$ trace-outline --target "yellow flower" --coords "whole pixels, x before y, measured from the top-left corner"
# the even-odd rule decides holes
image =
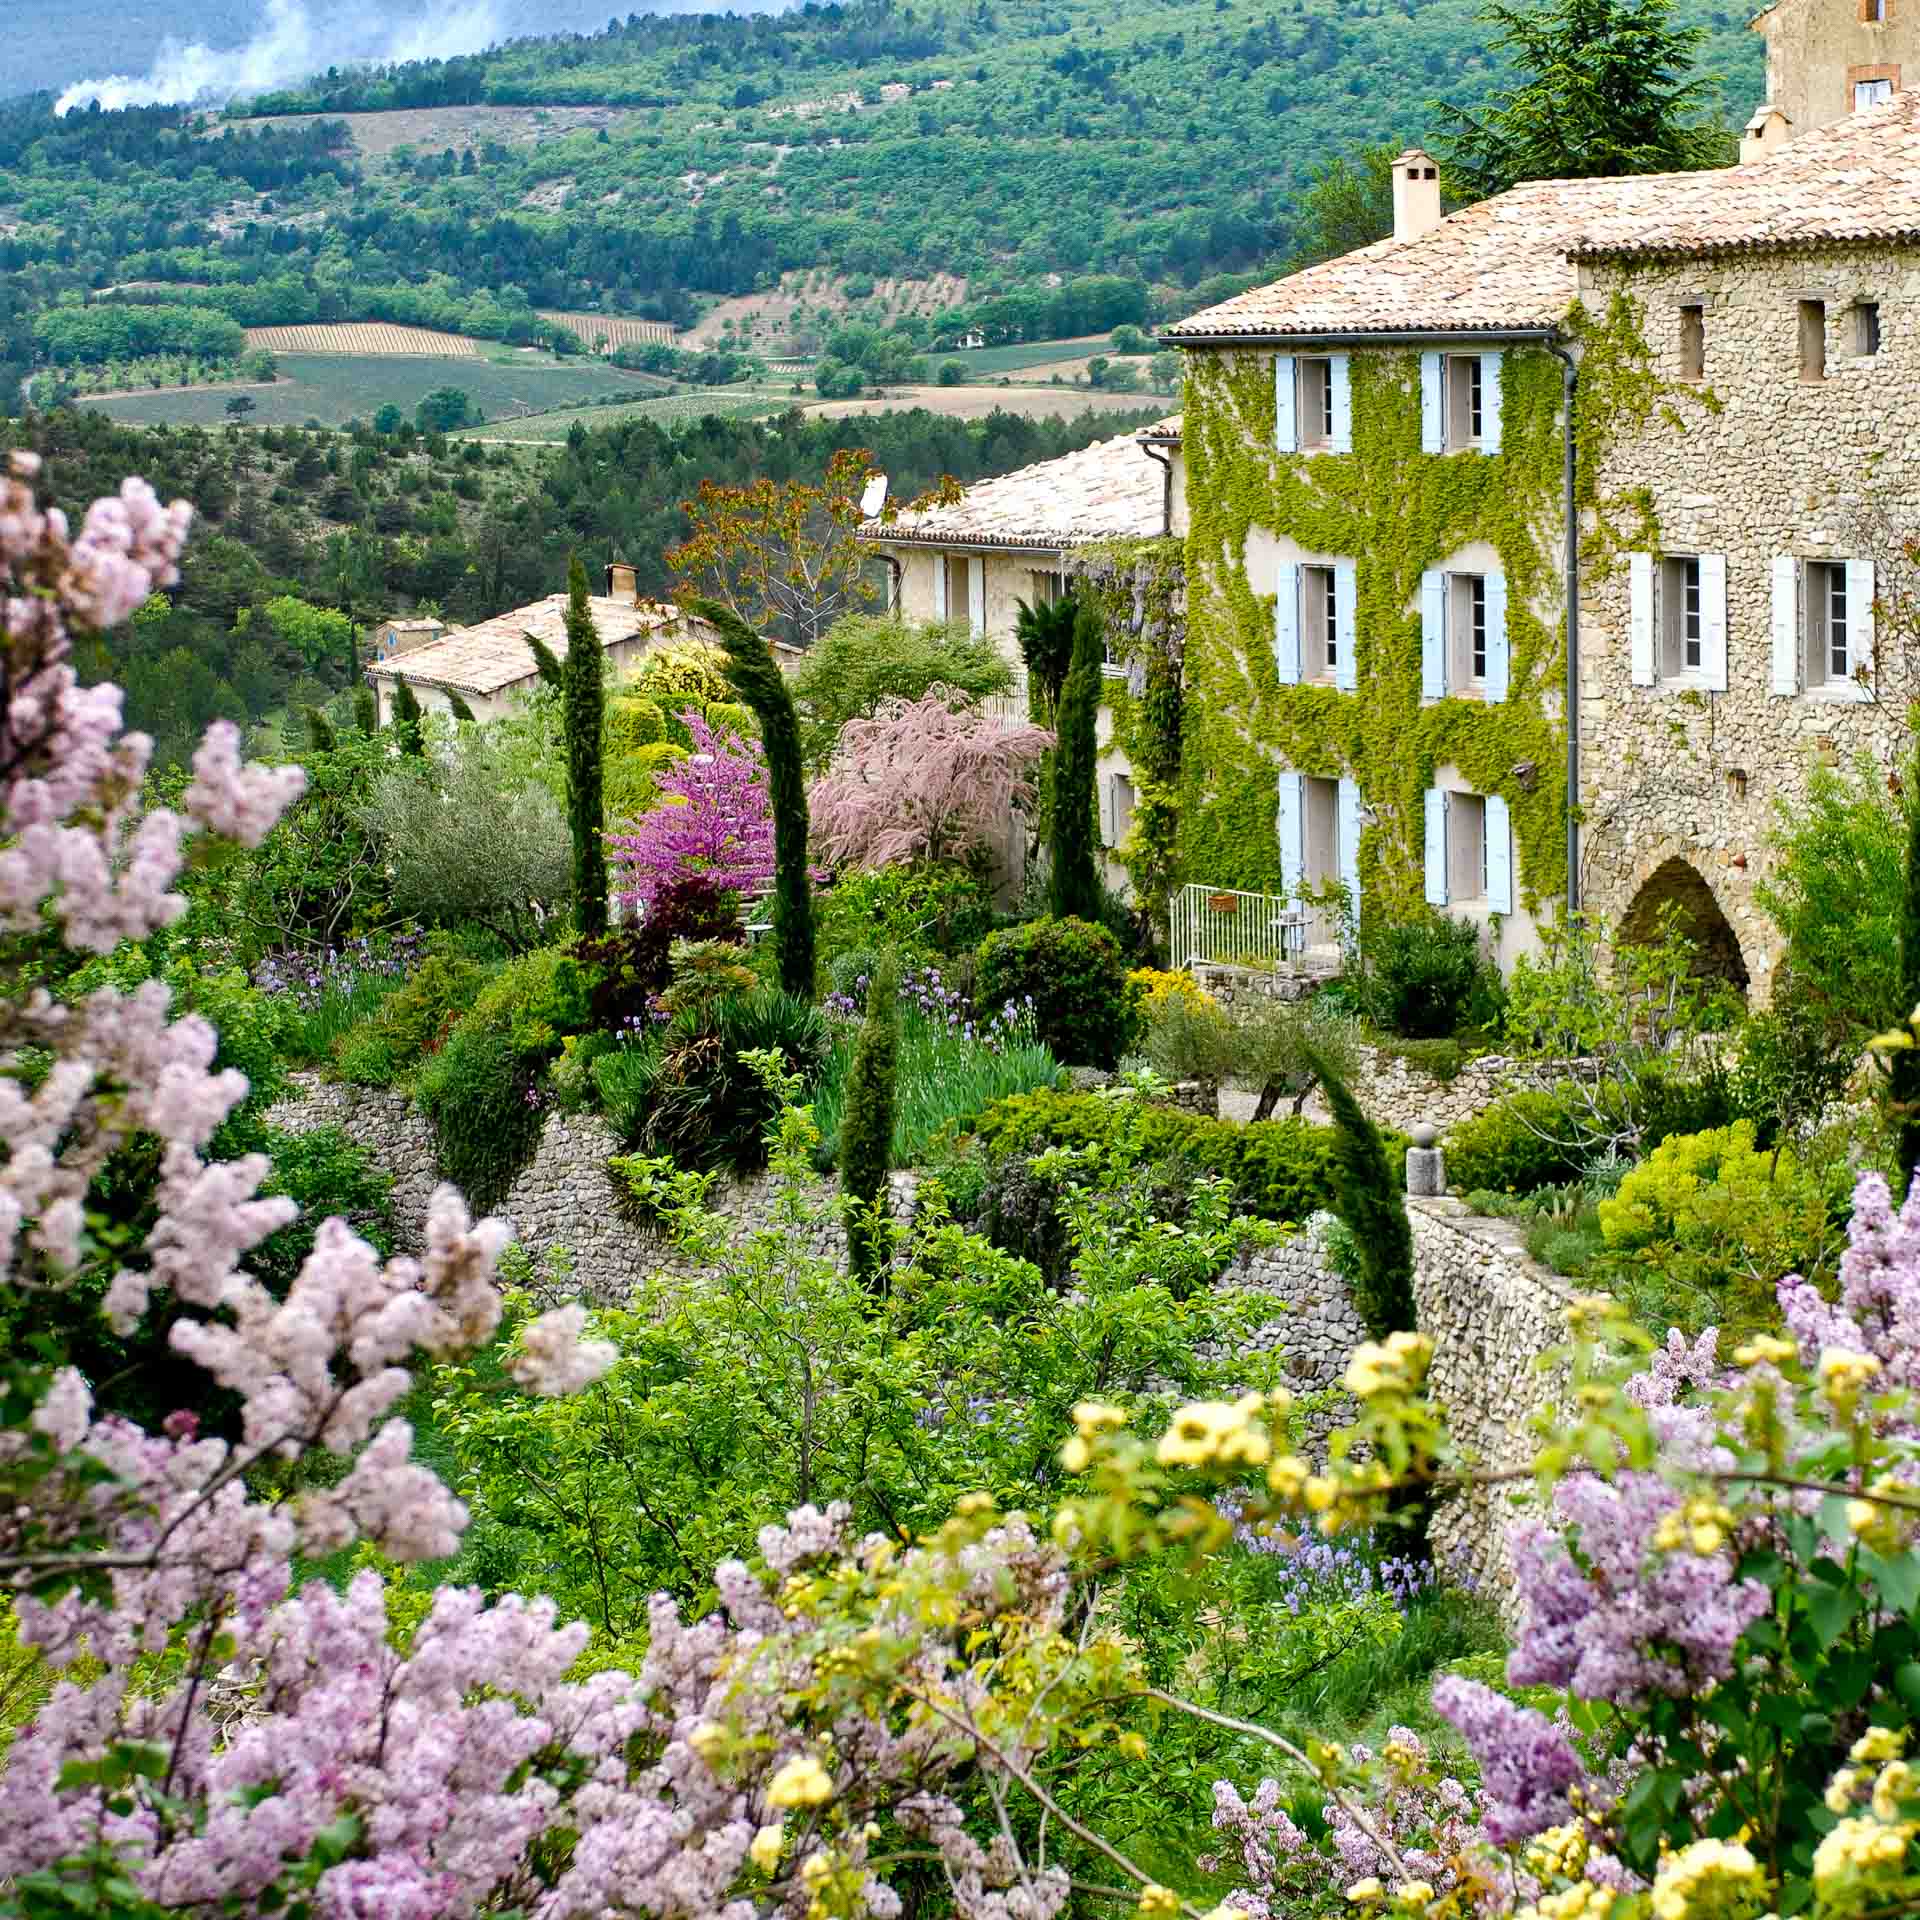
[[[811,1755],[799,1755],[787,1761],[774,1775],[768,1787],[767,1798],[770,1805],[782,1809],[818,1806],[832,1800],[835,1792],[833,1781],[819,1761]]]
[[[1250,1414],[1262,1406],[1259,1396],[1248,1396],[1236,1404],[1214,1401],[1193,1403],[1178,1410],[1158,1444],[1155,1455],[1161,1465],[1257,1464],[1264,1462],[1270,1449],[1265,1432],[1248,1426]]]
[[[975,1491],[962,1496],[955,1504],[955,1512],[962,1517],[995,1511],[997,1503],[991,1494]]]
[[[1894,1822],[1899,1819],[1902,1803],[1914,1799],[1920,1784],[1913,1767],[1904,1759],[1895,1759],[1884,1767],[1874,1785],[1871,1804],[1874,1814],[1883,1821]]]
[[[1125,1410],[1107,1403],[1095,1401],[1083,1401],[1074,1406],[1072,1414],[1078,1434],[1083,1438],[1090,1438],[1104,1431],[1121,1428],[1126,1425],[1128,1416]]]
[[[1270,1489],[1281,1498],[1291,1500],[1298,1499],[1310,1475],[1310,1470],[1306,1461],[1294,1454],[1286,1454],[1275,1459],[1269,1468],[1267,1479]]]
[[[1077,1508],[1069,1503],[1061,1507],[1055,1514],[1050,1524],[1050,1534],[1055,1544],[1063,1549],[1070,1549],[1077,1544],[1081,1536],[1080,1516]]]
[[[1853,1768],[1842,1768],[1831,1777],[1823,1796],[1824,1802],[1829,1811],[1837,1815],[1845,1815],[1851,1807],[1854,1789],[1859,1776]],[[1859,1757],[1858,1744],[1854,1756]]]
[[[1707,1913],[1718,1915],[1756,1910],[1768,1890],[1764,1871],[1746,1846],[1717,1839],[1702,1839],[1661,1858],[1649,1900],[1656,1920],[1698,1920]]]
[[[1221,1904],[1204,1916],[1202,1920],[1249,1920],[1244,1910],[1227,1904]]]
[[[1377,1877],[1370,1876],[1357,1881],[1346,1889],[1346,1897],[1351,1903],[1369,1903],[1380,1900],[1384,1894],[1383,1885]]]
[[[1364,1342],[1352,1355],[1342,1379],[1342,1386],[1357,1398],[1366,1399],[1384,1390],[1391,1376],[1399,1372],[1398,1363],[1385,1347],[1375,1342]]]
[[[688,1743],[699,1757],[711,1765],[727,1744],[728,1736],[725,1727],[710,1721],[703,1721],[694,1727],[687,1737]]]
[[[1883,1824],[1867,1817],[1844,1818],[1822,1839],[1813,1856],[1812,1870],[1815,1887],[1825,1893],[1840,1883],[1887,1869],[1899,1869],[1904,1863],[1910,1841],[1917,1830],[1914,1823]]]
[[[1434,1890],[1429,1883],[1422,1881],[1407,1881],[1396,1888],[1394,1896],[1397,1904],[1411,1911],[1423,1911],[1434,1899]]]
[[[1091,1447],[1086,1439],[1076,1434],[1065,1442],[1060,1451],[1060,1461],[1069,1474],[1078,1474],[1084,1471],[1091,1461]]]
[[[1761,1334],[1735,1349],[1733,1357],[1736,1363],[1744,1368],[1762,1364],[1783,1366],[1796,1357],[1797,1349],[1793,1343],[1773,1335]]]
[[[785,1830],[784,1821],[760,1828],[749,1848],[749,1854],[755,1866],[768,1875],[775,1871],[784,1845]]]
[[[1822,1390],[1838,1411],[1848,1412],[1870,1380],[1880,1372],[1880,1362],[1872,1356],[1841,1349],[1825,1349],[1820,1356],[1818,1374]]]
[[[1142,1889],[1138,1901],[1138,1911],[1144,1915],[1173,1915],[1179,1913],[1180,1903],[1179,1896],[1171,1890],[1156,1883],[1151,1883]]]
[[[1309,1509],[1317,1513],[1324,1513],[1333,1506],[1338,1494],[1337,1484],[1330,1478],[1323,1476],[1312,1476],[1306,1481],[1303,1491],[1305,1502]]]
[[[1869,1728],[1853,1745],[1849,1757],[1853,1762],[1865,1765],[1880,1764],[1899,1757],[1903,1751],[1906,1739],[1906,1730],[1880,1726]]]
[[[815,1852],[801,1866],[801,1879],[810,1888],[816,1888],[832,1875],[832,1861],[826,1852]]]

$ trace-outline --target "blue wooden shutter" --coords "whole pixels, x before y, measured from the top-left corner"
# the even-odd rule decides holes
[[[1438,351],[1421,354],[1422,448],[1423,453],[1436,454],[1442,452],[1445,444],[1444,421],[1443,358]]]
[[[1654,561],[1651,553],[1633,552],[1628,555],[1629,571],[1629,644],[1631,681],[1636,686],[1656,685]]]
[[[1358,846],[1361,833],[1361,797],[1357,782],[1352,777],[1342,776],[1338,786],[1338,856],[1340,879],[1347,892],[1353,926],[1357,931],[1360,915],[1360,874],[1358,860]]]
[[[1797,557],[1777,554],[1772,560],[1771,690],[1774,695],[1794,696],[1800,689],[1799,603],[1800,568]]]
[[[934,620],[944,623],[949,617],[947,590],[948,582],[948,570],[947,555],[937,551],[933,554],[934,578]]]
[[[1300,566],[1293,562],[1282,562],[1278,568],[1275,615],[1275,654],[1277,675],[1282,685],[1298,684],[1302,678],[1300,618]]]
[[[1338,453],[1352,452],[1352,420],[1350,366],[1350,355],[1336,352],[1329,360],[1330,371],[1332,427],[1328,450]]]
[[[1481,355],[1481,377],[1482,417],[1481,450],[1485,455],[1498,455],[1502,447],[1501,373],[1504,353],[1496,350]]]
[[[1445,906],[1449,900],[1447,848],[1447,801],[1443,789],[1429,788],[1424,795],[1425,823],[1424,871],[1425,875],[1425,897],[1428,903],[1437,906]]]
[[[1356,615],[1357,584],[1355,562],[1341,561],[1334,564],[1335,614],[1335,683],[1339,689],[1351,691],[1357,688]]]
[[[1702,626],[1702,664],[1707,686],[1711,690],[1726,691],[1728,687],[1727,658],[1727,562],[1725,554],[1700,555]]]
[[[1487,652],[1485,696],[1489,702],[1502,702],[1508,698],[1510,675],[1510,644],[1508,632],[1507,588],[1504,574],[1495,572],[1485,576],[1487,635]]]
[[[1486,868],[1487,874],[1486,890],[1489,911],[1508,916],[1514,912],[1514,858],[1509,808],[1504,798],[1492,793],[1485,798]]]
[[[1283,892],[1290,901],[1295,898],[1304,874],[1304,776],[1297,772],[1283,771],[1279,777],[1279,800],[1277,821]]]
[[[1423,700],[1438,700],[1444,697],[1446,689],[1445,660],[1445,576],[1440,570],[1429,570],[1423,572],[1421,589],[1422,646],[1421,653]]]
[[[1284,454],[1298,451],[1296,392],[1296,363],[1294,355],[1276,355],[1274,375],[1276,421],[1275,436],[1276,449]]]

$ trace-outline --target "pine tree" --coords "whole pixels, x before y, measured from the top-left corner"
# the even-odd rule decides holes
[[[378,732],[378,700],[373,689],[362,683],[354,691],[354,711],[356,727],[365,736],[371,737]]]
[[[396,678],[392,702],[392,727],[397,751],[404,756],[424,758],[426,750],[421,708],[408,682],[403,679]]]
[[[885,1290],[890,1242],[887,1195],[894,1127],[899,1025],[897,972],[889,961],[881,963],[870,982],[866,1016],[847,1076],[838,1157],[842,1195],[848,1200],[847,1231],[853,1277],[874,1292]]]
[[[767,767],[775,837],[775,893],[771,926],[780,986],[800,999],[812,1001],[815,987],[815,936],[810,877],[807,864],[809,826],[801,732],[791,693],[768,642],[723,604],[695,598],[686,603],[691,614],[713,625],[728,659],[729,684],[758,720]]]
[[[1076,917],[1096,924],[1100,918],[1101,894],[1096,863],[1094,815],[1097,768],[1097,718],[1101,692],[1104,639],[1100,616],[1092,606],[1082,604],[1076,616],[1072,660],[1060,693],[1053,764],[1051,862],[1048,905],[1056,918]]]
[[[1908,836],[1900,933],[1901,1018],[1905,1018],[1920,1007],[1920,780],[1908,780]],[[1920,1166],[1920,1046],[1891,1054],[1889,1094],[1896,1118],[1899,1169],[1910,1178]]]
[[[1300,1045],[1301,1058],[1320,1085],[1336,1129],[1331,1166],[1335,1210],[1356,1243],[1358,1271],[1350,1277],[1355,1306],[1372,1339],[1382,1340],[1395,1331],[1416,1331],[1417,1319],[1413,1288],[1414,1248],[1405,1205],[1379,1132],[1328,1060],[1309,1045]]]
[[[606,931],[608,884],[603,834],[604,653],[589,609],[586,574],[576,553],[569,567],[569,603],[566,619],[568,651],[561,668],[567,762],[568,811],[573,843],[575,911],[580,933],[593,937]]]

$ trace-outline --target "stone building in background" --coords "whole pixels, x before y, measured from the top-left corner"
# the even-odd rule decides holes
[[[1766,96],[1747,126],[1741,158],[1758,158],[1771,149],[1859,111],[1887,104],[1909,79],[1920,79],[1920,40],[1911,0],[1776,0],[1752,21],[1753,30],[1764,35],[1766,50]]]

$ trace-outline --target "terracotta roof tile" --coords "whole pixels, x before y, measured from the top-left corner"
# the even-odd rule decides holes
[[[1616,179],[1531,182],[1452,214],[1416,240],[1384,241],[1247,292],[1163,331],[1163,339],[1199,345],[1231,337],[1303,337],[1400,331],[1469,333],[1546,328],[1562,320],[1577,293],[1577,262],[1583,258],[1684,254],[1868,241],[1920,241],[1920,94],[1908,93],[1802,136],[1760,161],[1725,169]]]
[[[567,595],[558,594],[456,631],[435,642],[370,664],[369,675],[455,689],[463,693],[494,694],[532,677],[537,671],[534,655],[524,636],[532,632],[561,660],[568,653],[565,626]],[[588,603],[603,647],[642,635],[678,638],[688,623],[677,607],[657,602],[637,606],[628,601],[590,595]]]
[[[877,544],[1001,546],[1054,549],[1108,539],[1158,536],[1164,526],[1165,468],[1142,450],[1142,439],[1177,435],[1181,421],[1176,415],[1137,435],[1122,436],[970,486],[959,501],[862,528],[859,538]]]

